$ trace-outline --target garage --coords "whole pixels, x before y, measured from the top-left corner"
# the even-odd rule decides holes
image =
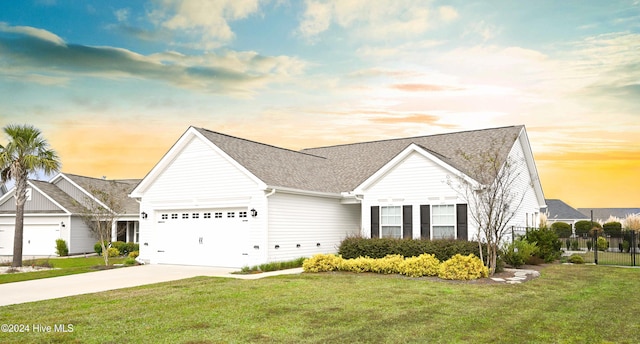
[[[166,210],[156,212],[157,225],[156,230],[157,245],[156,250],[157,263],[164,264],[200,265],[226,267],[240,267],[246,265],[249,251],[249,220],[246,208],[227,208],[225,209],[206,209]]]
[[[60,236],[59,225],[35,224],[25,224],[23,235],[23,256],[27,256],[31,255],[36,256],[55,255],[55,242]],[[13,255],[14,225],[2,225],[0,228],[0,255]]]

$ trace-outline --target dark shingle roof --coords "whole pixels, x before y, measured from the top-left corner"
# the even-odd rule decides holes
[[[55,185],[44,181],[30,180],[33,185],[61,206],[72,213],[75,214],[81,213],[85,211],[84,207],[83,207],[70,196],[62,190]]]
[[[367,142],[306,149],[299,152],[247,140],[199,128],[195,129],[261,180],[270,186],[285,187],[303,190],[338,193],[353,190],[410,145],[415,144],[423,148],[457,169],[474,178],[469,161],[463,158],[461,152],[472,156],[495,146],[499,147],[498,158],[505,161],[514,143],[524,126],[512,126],[507,127],[434,135]]]
[[[137,185],[142,180],[136,179],[132,179],[110,180],[94,178],[65,173],[64,175],[86,191],[90,192],[93,190],[102,190],[114,187],[114,182],[118,196],[124,201],[125,214],[135,214],[139,213],[139,203],[134,199],[127,196]]]
[[[586,218],[590,218],[591,214],[591,210],[593,210],[593,214],[594,220],[605,221],[612,216],[620,219],[624,219],[629,215],[636,214],[640,214],[640,208],[578,208],[577,210],[581,213],[585,215]]]
[[[548,220],[576,220],[587,219],[587,217],[583,214],[574,208],[562,201],[557,199],[546,199],[545,201],[547,206]]]

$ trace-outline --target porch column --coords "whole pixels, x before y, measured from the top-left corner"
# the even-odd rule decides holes
[[[112,223],[112,227],[111,234],[110,242],[117,241],[117,221],[113,221]],[[115,237],[115,241],[114,239]]]

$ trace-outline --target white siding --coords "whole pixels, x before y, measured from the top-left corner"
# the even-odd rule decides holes
[[[245,207],[249,210],[253,208],[258,211],[258,217],[250,219],[250,241],[252,246],[265,247],[266,243],[265,231],[266,223],[266,206],[264,191],[260,190],[256,182],[214,149],[200,139],[193,137],[146,190],[143,196],[140,211],[148,214],[148,218],[140,221],[140,247],[141,259],[153,261],[157,248],[153,244],[160,241],[156,236],[156,229],[159,218],[158,211],[166,209],[205,209]],[[266,250],[257,249],[250,252],[248,260],[249,264],[260,262],[266,260]]]
[[[517,207],[517,202],[523,199],[517,214],[509,224],[509,226],[524,227],[539,227],[539,219],[540,207],[533,186],[532,176],[530,172],[531,168],[527,166],[522,145],[519,138],[516,142],[510,153],[510,158],[514,165],[514,170],[517,175],[517,179],[514,189],[518,192],[514,202],[513,207]]]
[[[268,262],[285,261],[303,257],[309,257],[318,253],[336,253],[341,241],[348,236],[356,235],[360,226],[359,219],[359,205],[346,205],[339,203],[341,199],[279,193],[277,193],[268,198],[269,210],[268,248],[269,255]],[[278,245],[278,250],[274,247]]]
[[[362,235],[369,238],[371,231],[370,206],[395,206],[412,205],[413,229],[413,238],[420,238],[420,205],[432,204],[456,204],[464,202],[458,198],[458,193],[446,183],[447,176],[452,174],[444,168],[418,152],[412,152],[372,185],[365,189],[364,199],[362,203]],[[470,239],[474,230],[469,222],[468,234]]]

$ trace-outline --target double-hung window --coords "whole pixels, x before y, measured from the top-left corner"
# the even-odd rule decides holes
[[[380,209],[380,217],[381,233],[381,237],[394,238],[402,238],[402,206],[381,206]]]
[[[455,205],[432,205],[432,219],[433,239],[455,239],[456,237],[455,209]]]

